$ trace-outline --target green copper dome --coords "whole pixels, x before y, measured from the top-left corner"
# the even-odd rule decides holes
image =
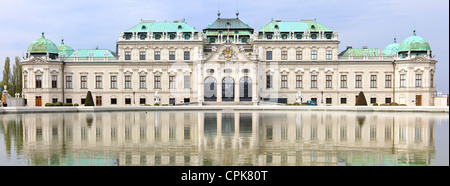
[[[413,35],[403,40],[398,49],[399,49],[399,52],[416,51],[431,51],[431,49],[429,43],[424,39],[422,37],[416,36],[415,30],[414,29]]]
[[[61,56],[59,57],[68,57],[72,55],[74,51],[74,49],[69,46],[64,44],[64,39],[62,39],[61,42],[61,44],[57,46],[57,47],[59,51]]]
[[[44,33],[43,31],[42,36],[42,37],[32,42],[29,46],[27,52],[30,53],[40,53],[47,54],[45,53],[54,54],[58,54],[59,52],[59,51],[56,45],[50,40],[45,38]]]
[[[397,43],[396,38],[394,38],[394,42],[390,44],[387,46],[386,47],[383,52],[384,54],[384,55],[388,56],[392,56],[392,55],[397,53],[399,49],[400,43]]]

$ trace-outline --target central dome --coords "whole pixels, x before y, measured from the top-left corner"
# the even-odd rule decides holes
[[[48,54],[46,53],[53,54],[58,54],[59,52],[59,51],[56,45],[50,40],[45,38],[44,33],[43,31],[42,33],[42,37],[32,42],[29,46],[27,52],[31,54]]]
[[[426,40],[421,37],[416,35],[415,31],[414,29],[413,36],[411,36],[402,41],[398,49],[399,49],[399,52],[418,51],[431,51],[431,48],[429,44]]]
[[[74,52],[74,49],[73,48],[69,46],[64,44],[64,39],[62,39],[61,42],[61,44],[57,46],[57,47],[59,51],[61,56],[59,57],[67,57],[71,56]]]
[[[383,51],[384,54],[388,56],[393,56],[391,55],[397,54],[397,53],[399,50],[400,43],[397,43],[396,38],[394,38],[394,42],[390,44],[387,46],[386,47]]]

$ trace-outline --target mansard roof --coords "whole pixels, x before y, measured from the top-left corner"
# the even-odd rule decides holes
[[[113,53],[109,50],[105,49],[79,49],[79,50],[73,53],[70,57],[81,57],[79,58],[86,57],[102,58],[105,57],[115,57]]]
[[[150,32],[148,31],[157,32],[179,32],[177,31],[186,32],[197,32],[194,27],[191,26],[187,24],[184,20],[180,21],[168,22],[157,22],[150,20],[146,20],[142,21],[138,24],[125,31],[126,32]]]
[[[235,29],[246,30],[254,30],[249,25],[243,22],[238,18],[218,18],[215,22],[207,26],[204,30],[221,30],[232,29],[237,30]]]
[[[278,30],[281,32],[288,32],[292,31],[297,32],[304,32],[307,30],[311,31],[309,32],[327,31],[331,32],[333,30],[331,30],[319,23],[318,23],[314,20],[303,20],[299,22],[284,22],[280,20],[272,20],[272,21],[260,29],[259,32],[276,32],[274,31]]]

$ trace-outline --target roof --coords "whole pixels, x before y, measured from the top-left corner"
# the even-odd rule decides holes
[[[79,50],[73,53],[70,57],[75,57],[75,55],[77,55],[76,57],[110,57],[114,57],[113,53],[109,50],[105,49],[79,49]]]
[[[32,53],[49,53],[58,54],[59,52],[59,51],[56,45],[50,40],[45,38],[44,33],[43,31],[42,33],[42,37],[32,42],[29,46],[27,52]]]
[[[343,52],[344,53],[339,55],[345,57],[351,56],[349,55],[351,54],[355,57],[361,57],[365,56],[366,52],[368,57],[373,57],[380,56],[380,52],[381,50],[377,48],[366,48],[368,49],[360,48],[348,48],[347,50]]]
[[[264,26],[258,31],[261,32],[274,32],[278,29],[281,32],[288,32],[292,31],[299,32],[303,32],[307,30],[311,32],[320,31],[333,31],[326,27],[314,21],[310,21],[290,22],[285,22],[277,20],[272,20],[271,22]]]
[[[383,51],[384,55],[391,56],[394,54],[396,54],[398,51],[398,49],[400,45],[400,43],[397,43],[396,38],[394,38],[394,42],[390,44],[387,46],[386,47]]]
[[[197,32],[194,27],[193,27],[189,25],[185,22],[184,21],[164,22],[144,21],[143,21],[138,24],[125,31],[126,32],[146,32],[150,31],[155,32],[179,32],[177,31],[186,32],[193,32],[191,31]]]
[[[249,25],[243,22],[238,18],[218,18],[215,22],[207,26],[204,30],[221,30],[232,29],[237,30],[235,29],[253,30]]]
[[[411,36],[402,41],[398,49],[400,51],[398,52],[413,51],[426,51],[430,50],[431,52],[431,48],[429,44],[426,40],[421,37],[416,35],[415,31],[414,29],[413,36]]]
[[[69,46],[64,44],[64,39],[62,39],[61,42],[61,44],[57,46],[57,47],[59,51],[63,56],[68,57],[73,54],[74,51],[72,47]]]

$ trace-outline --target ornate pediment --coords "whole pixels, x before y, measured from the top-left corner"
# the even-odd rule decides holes
[[[35,57],[30,60],[28,61],[31,63],[46,63],[46,60],[40,57]]]
[[[240,48],[236,45],[232,43],[225,43],[223,44],[217,48],[213,46],[212,52],[213,52],[209,57],[204,60],[207,61],[231,61],[235,62],[240,61],[238,62],[252,61],[249,57],[245,55],[243,47]]]
[[[430,62],[428,61],[430,60],[425,57],[419,56],[417,56],[411,59],[412,62]]]

